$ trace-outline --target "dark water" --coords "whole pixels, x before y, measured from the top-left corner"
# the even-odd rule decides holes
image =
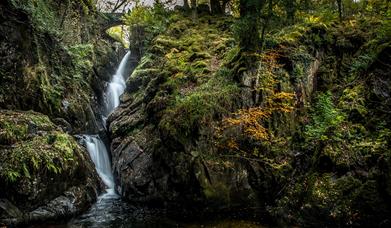
[[[171,213],[169,218],[162,210],[147,208],[134,207],[117,197],[100,197],[96,203],[85,213],[79,217],[72,220],[65,224],[40,224],[33,227],[60,228],[82,228],[86,227],[99,228],[123,228],[127,227],[138,228],[150,227],[152,228],[175,227],[183,227],[194,228],[198,227],[233,228],[245,228],[266,227],[255,221],[219,217],[219,218],[198,219],[198,220],[187,221],[179,216],[177,217]]]

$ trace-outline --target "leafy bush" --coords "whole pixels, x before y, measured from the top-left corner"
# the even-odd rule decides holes
[[[362,72],[363,72],[369,68],[370,64],[372,64],[375,59],[376,58],[372,55],[366,53],[362,55],[355,58],[351,65],[350,70],[350,71],[352,74],[356,74]]]
[[[92,57],[94,53],[94,46],[91,44],[79,44],[71,46],[70,46],[65,49],[69,52],[68,53],[72,58],[73,65],[74,65],[76,69],[75,70],[73,75],[73,78],[78,79],[80,83],[84,79],[83,76],[88,74],[92,69],[93,64],[92,61]]]
[[[317,100],[312,110],[311,115],[311,122],[308,126],[307,124],[305,134],[308,140],[312,141],[313,140],[320,140],[320,141],[328,139],[328,129],[335,127],[342,123],[346,118],[344,114],[340,110],[336,108],[333,102],[331,92],[327,92],[318,95]]]
[[[153,37],[165,30],[168,24],[169,20],[169,13],[167,9],[165,9],[164,5],[160,3],[155,3],[153,7],[139,5],[135,7],[127,14],[123,18],[124,22],[130,27],[130,32],[131,36],[134,36],[134,28],[139,27],[144,29],[147,35],[145,38],[144,45],[147,47]]]

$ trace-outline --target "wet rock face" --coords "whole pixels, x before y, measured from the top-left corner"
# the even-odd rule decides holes
[[[19,112],[0,110],[0,186],[2,190],[0,194],[0,224],[14,224],[27,223],[68,217],[81,212],[94,202],[100,189],[100,183],[92,163],[85,149],[78,145],[73,137],[65,133],[50,121],[47,116],[34,112]]]
[[[262,169],[256,164],[252,168],[248,161],[228,160],[197,159],[197,154],[188,154],[184,152],[171,152],[166,149],[167,145],[162,144],[157,133],[149,127],[139,133],[124,139],[120,137],[114,139],[112,147],[113,170],[118,182],[117,191],[129,201],[151,204],[165,205],[169,208],[178,207],[188,210],[202,209],[199,213],[210,211],[229,210],[236,207],[246,206],[248,208],[256,208],[259,203],[258,189],[253,188],[261,182],[269,180],[256,178],[260,175],[265,177],[266,173],[254,174]]]
[[[153,162],[150,154],[146,153],[137,143],[133,138],[128,138],[117,147],[112,153],[114,162],[116,161],[113,166],[116,175],[120,183],[127,183],[120,186],[118,190],[122,195],[130,196],[128,198],[133,198],[137,201],[146,201],[149,199],[155,198],[157,193],[154,184],[154,178],[152,172],[153,168],[152,166]]]

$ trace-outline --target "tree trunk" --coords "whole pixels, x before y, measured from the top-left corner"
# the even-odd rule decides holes
[[[193,22],[195,22],[197,18],[197,5],[196,0],[191,0],[191,6],[192,14],[192,18]]]
[[[230,0],[223,0],[222,7],[221,6],[222,10],[222,13],[225,14],[227,6]]]
[[[340,22],[342,22],[342,18],[343,20],[342,15],[342,0],[337,0],[338,12]]]
[[[239,36],[239,43],[243,51],[254,51],[258,50],[260,44],[258,24],[260,13],[265,1],[263,0],[240,0],[239,11],[242,22],[241,28],[239,28],[240,33]]]
[[[221,14],[222,12],[222,8],[220,4],[220,1],[218,0],[210,0],[211,13],[214,14]]]
[[[307,12],[309,12],[310,8],[310,0],[304,0],[304,10]]]
[[[183,7],[185,11],[188,11],[190,9],[189,5],[188,0],[184,0],[184,2]]]
[[[285,0],[285,6],[287,17],[288,24],[294,24],[295,15],[296,9],[296,4],[295,0]]]
[[[264,39],[265,33],[270,21],[273,11],[273,0],[269,0],[268,5],[268,14],[264,24],[262,28],[261,37],[261,51],[263,50],[264,44]]]

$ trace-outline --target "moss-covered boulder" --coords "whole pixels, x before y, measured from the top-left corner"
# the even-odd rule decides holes
[[[85,149],[80,146],[73,137],[65,133],[61,129],[51,122],[47,116],[32,111],[22,112],[0,110],[0,184],[1,188],[0,197],[0,223],[15,224],[68,217],[76,214],[88,208],[95,200],[99,191],[100,184],[93,165]]]

